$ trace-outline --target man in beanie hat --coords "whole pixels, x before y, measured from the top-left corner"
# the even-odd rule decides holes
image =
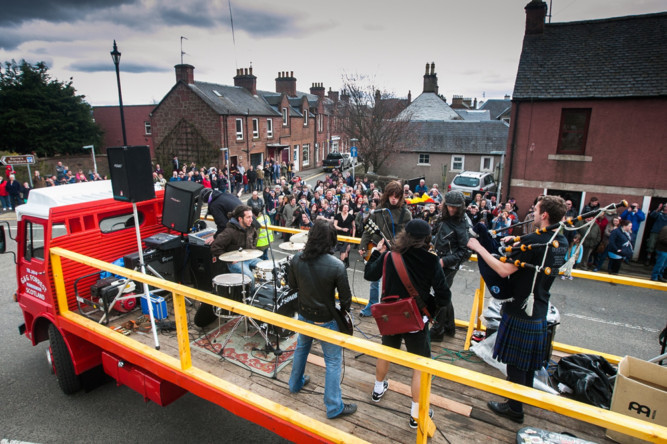
[[[451,303],[451,292],[446,283],[444,274],[437,257],[429,253],[431,230],[427,222],[420,219],[414,219],[406,224],[405,229],[397,234],[391,253],[387,250],[384,240],[380,241],[365,267],[364,279],[374,281],[384,277],[385,287],[382,295],[398,295],[401,299],[411,297],[401,280],[395,267],[392,252],[400,254],[411,282],[430,313],[436,312],[441,307]],[[424,330],[400,334],[382,336],[382,344],[399,350],[404,340],[407,351],[427,358],[431,358],[428,322],[425,322]],[[379,402],[388,388],[387,374],[389,369],[389,362],[379,358],[376,367],[376,379],[371,398],[374,402]],[[412,403],[409,424],[411,428],[417,428],[421,371],[413,370],[411,387]]]
[[[230,219],[229,214],[237,207],[242,204],[239,198],[233,194],[223,193],[217,190],[205,188],[201,193],[201,202],[207,204],[207,213],[212,215],[216,224],[217,229],[215,236],[221,233],[226,227]]]
[[[445,194],[444,201],[441,205],[441,218],[436,224],[434,246],[444,272],[448,287],[452,287],[454,278],[462,263],[470,257],[470,252],[466,246],[469,238],[468,225],[465,213],[465,199],[461,191],[450,191]],[[453,305],[451,303],[438,312],[435,318],[431,336],[431,341],[442,341],[445,334],[451,336],[455,336],[455,317]]]
[[[363,259],[366,254],[366,250],[371,243],[377,245],[383,236],[393,245],[393,241],[395,237],[405,226],[412,218],[412,216],[405,203],[402,185],[397,181],[392,181],[387,185],[381,198],[379,207],[370,214],[369,220],[373,221],[382,233],[382,235],[364,230],[361,239],[359,252]],[[360,312],[360,316],[365,317],[371,317],[370,307],[379,301],[380,287],[379,279],[371,283],[370,290],[369,301],[365,308]]]

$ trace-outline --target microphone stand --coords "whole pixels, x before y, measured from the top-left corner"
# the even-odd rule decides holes
[[[274,267],[272,271],[273,281],[274,286],[273,289],[273,303],[272,312],[275,314],[277,310],[278,298],[278,291],[277,293],[278,281],[277,272],[274,253],[272,247],[268,226],[268,215],[266,212],[266,208],[265,204],[262,208],[264,219],[264,223],[263,227],[266,231],[269,248],[270,257]],[[283,350],[280,349],[280,335],[279,335],[276,327],[274,326],[273,330],[274,330],[276,345],[274,348],[269,339],[269,335],[267,330],[267,340],[263,350],[266,354],[273,353],[275,357],[274,368],[272,379],[277,379],[278,365],[279,358],[283,354]]]

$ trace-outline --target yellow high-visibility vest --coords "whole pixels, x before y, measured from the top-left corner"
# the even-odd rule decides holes
[[[265,215],[263,214],[256,218],[262,227],[258,231],[258,235],[257,242],[256,246],[259,248],[268,246],[271,241],[272,243],[274,239],[273,236],[273,232],[269,229],[267,234],[267,228],[263,228],[270,223],[270,219]]]

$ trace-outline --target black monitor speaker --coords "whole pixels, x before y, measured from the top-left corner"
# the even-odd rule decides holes
[[[107,155],[112,185],[113,197],[117,200],[129,202],[139,202],[155,198],[150,151],[149,146],[125,146],[121,147],[111,147],[107,149]]]
[[[188,233],[192,227],[195,221],[199,218],[201,210],[201,203],[199,197],[200,193],[203,188],[201,184],[189,181],[181,181],[177,182],[168,182],[165,188],[162,218],[162,224],[172,230],[182,233]]]

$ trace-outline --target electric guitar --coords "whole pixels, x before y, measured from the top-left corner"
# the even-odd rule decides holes
[[[388,249],[391,249],[391,244],[390,242],[377,225],[376,223],[369,218],[364,226],[364,230],[370,234],[374,234],[379,235],[383,238]],[[373,242],[369,242],[365,249],[367,253],[364,258],[364,261],[367,262],[370,258],[372,251],[377,245],[377,244]]]

